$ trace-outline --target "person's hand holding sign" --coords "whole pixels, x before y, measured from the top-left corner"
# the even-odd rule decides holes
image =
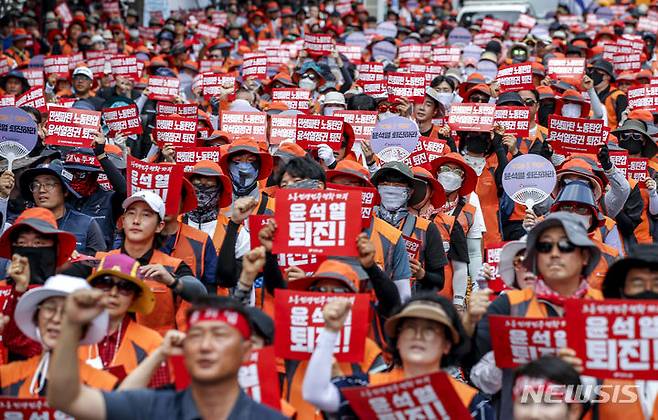
[[[171,273],[161,264],[150,264],[140,267],[139,269],[141,273],[145,278],[153,280],[164,284],[169,287],[173,286],[177,281]]]
[[[332,332],[338,333],[343,327],[353,304],[349,300],[343,299],[337,299],[332,301],[331,301],[324,306],[322,311],[326,329]]]

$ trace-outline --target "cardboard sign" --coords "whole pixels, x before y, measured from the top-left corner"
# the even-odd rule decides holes
[[[214,40],[219,37],[220,27],[209,24],[203,23],[198,23],[196,30],[197,34],[203,37],[207,37]]]
[[[259,140],[267,141],[267,114],[264,112],[242,112],[222,111],[220,117],[220,124],[221,130],[228,132],[236,136],[249,136]]]
[[[296,133],[295,142],[301,147],[306,150],[317,148],[321,144],[326,144],[334,150],[340,150],[342,141],[343,123],[343,119],[338,117],[328,116],[306,115],[298,115],[296,123]]]
[[[263,53],[250,53],[245,55],[243,61],[241,74],[243,79],[252,78],[263,79],[267,78],[267,55]]]
[[[291,110],[307,111],[310,107],[311,100],[310,91],[298,88],[274,88],[272,91],[272,102],[282,102]]]
[[[562,154],[575,153],[587,153],[596,154],[600,146],[607,143],[610,131],[609,127],[605,126],[603,120],[598,120],[583,118],[571,118],[553,114],[548,116],[548,135],[546,140],[550,142],[555,150]]]
[[[633,158],[629,157],[627,160],[628,163],[627,168],[627,176],[639,182],[643,181],[649,177],[648,168],[648,158]]]
[[[192,172],[194,165],[200,161],[205,160],[219,163],[220,155],[220,149],[216,147],[183,147],[176,150],[175,157],[176,163],[181,164],[185,173]]]
[[[495,124],[501,124],[505,129],[505,134],[511,134],[517,137],[527,138],[529,135],[530,113],[530,109],[522,106],[497,106],[495,114]]]
[[[231,95],[235,93],[235,85],[236,81],[235,76],[222,74],[204,73],[202,77],[202,91],[205,98],[208,99],[213,96],[227,95]]]
[[[411,153],[403,162],[411,167],[427,166],[431,161],[447,153],[449,149],[445,140],[439,140],[421,136],[415,149]]]
[[[180,91],[180,81],[177,77],[150,76],[148,80],[148,85],[149,93],[148,98],[152,100],[173,101],[175,97],[179,95]]]
[[[45,113],[47,109],[43,87],[33,87],[23,94],[16,99],[15,104],[16,107],[28,106],[33,107],[39,110],[40,112]]]
[[[403,235],[403,239],[405,240],[405,245],[408,256],[410,260],[419,260],[419,253],[422,246],[422,241],[408,236]]]
[[[572,81],[576,80],[581,81],[585,72],[585,66],[586,58],[567,58],[563,59],[555,58],[548,60],[547,75],[554,79],[559,80]]]
[[[189,117],[196,117],[198,114],[198,106],[195,104],[176,104],[167,102],[163,102],[159,101],[156,105],[156,115],[167,115],[176,114],[180,116]]]
[[[487,17],[482,20],[481,29],[483,32],[487,32],[495,34],[497,36],[501,36],[505,34],[505,22],[501,20],[496,19]]]
[[[418,418],[437,419],[466,419],[471,418],[470,414],[459,398],[447,374],[441,371],[432,374],[415,377],[392,383],[377,386],[345,388],[340,391],[349,402],[350,406],[360,419],[414,419]]]
[[[56,106],[52,106],[49,110],[46,128],[48,133],[44,143],[57,146],[68,146],[75,147],[90,148],[93,137],[92,132],[100,130],[101,116],[101,112],[68,108]]]
[[[500,85],[501,92],[525,90],[534,90],[535,88],[533,83],[532,70],[531,64],[527,63],[522,63],[504,67],[498,70],[496,78]]]
[[[44,87],[44,73],[43,68],[29,68],[27,69],[23,69],[22,72],[24,76],[28,81],[29,87]]]
[[[276,208],[275,217],[278,227],[274,239],[272,252],[276,254],[281,253],[299,254],[304,253],[337,256],[358,256],[355,240],[361,230],[361,202],[359,193],[354,191],[336,191],[280,189],[276,191]]]
[[[138,108],[136,104],[131,104],[126,106],[113,108],[105,108],[102,113],[105,123],[110,130],[109,135],[114,137],[117,133],[130,134],[142,134],[142,127]]]
[[[275,352],[277,357],[292,360],[306,360],[310,359],[320,333],[324,326],[324,320],[322,314],[322,308],[329,302],[336,299],[346,299],[352,301],[352,307],[343,327],[339,333],[334,355],[339,362],[360,362],[364,356],[365,344],[369,323],[363,321],[369,319],[369,294],[334,294],[276,289],[274,302],[275,338]]]
[[[334,41],[332,35],[326,34],[315,34],[311,35],[309,34],[304,37],[303,49],[307,51],[309,55],[316,56],[326,56],[330,55],[334,48]]]
[[[345,56],[349,61],[353,63],[359,63],[362,59],[362,48],[357,45],[352,45],[336,44],[336,49],[338,53]]]
[[[384,67],[382,63],[374,62],[364,63],[357,66],[358,76],[357,83],[362,84],[365,82],[377,82],[385,80],[384,71]]]
[[[198,118],[183,117],[175,115],[158,115],[156,118],[156,127],[153,129],[155,141],[161,149],[166,144],[170,144],[173,148],[190,147],[195,147],[197,139],[197,134]]]
[[[656,337],[655,320],[658,315],[658,306],[654,300],[627,300],[607,299],[600,301],[581,299],[568,299],[565,305],[565,318],[569,320],[566,330],[568,346],[576,351],[577,356],[583,360],[583,374],[601,378],[612,378],[634,380],[654,380],[658,378],[655,368],[658,364],[658,348],[655,344]]]
[[[361,197],[361,217],[363,229],[366,229],[370,226],[373,213],[373,208],[380,203],[379,195],[376,188],[355,186],[330,183],[326,184],[327,189],[331,189],[343,191],[356,191],[360,193]]]
[[[378,122],[373,130],[371,144],[374,153],[384,162],[406,159],[417,146],[419,135],[418,127],[415,122],[407,118],[398,116],[394,116]]]
[[[377,111],[336,110],[332,113],[334,117],[342,118],[344,122],[349,123],[354,131],[356,141],[359,142],[370,139],[372,135],[372,132],[377,122]]]
[[[494,125],[496,105],[494,104],[466,103],[457,103],[452,104],[448,115],[448,124],[453,131],[491,131]]]
[[[406,73],[392,72],[387,76],[388,100],[393,103],[400,98],[405,98],[414,103],[422,103],[425,95],[425,86],[426,82],[423,74],[413,73]]]
[[[282,115],[271,115],[270,118],[269,145],[277,145],[286,140],[290,140],[294,142],[296,138],[296,125],[297,115]]]
[[[556,355],[557,351],[567,345],[566,318],[533,318],[489,315],[490,330],[497,332],[491,336],[496,365],[500,368],[513,368],[526,364],[543,356]]]
[[[49,407],[45,398],[18,398],[2,397],[0,400],[0,415],[4,419],[60,419],[72,418],[61,412]],[[64,2],[62,5],[66,5]]]
[[[126,171],[127,187],[127,196],[129,197],[135,193],[142,190],[147,190],[152,191],[160,196],[166,202],[166,214],[173,215],[178,214],[181,195],[183,172],[183,167],[179,165],[171,163],[154,163],[144,162],[136,159],[128,154]],[[170,190],[173,194],[167,194]]]
[[[642,62],[640,53],[626,54],[621,53],[613,55],[613,61],[612,59],[614,70],[619,73],[628,71],[632,72],[636,72],[640,70]]]
[[[69,64],[71,57],[66,55],[49,55],[44,57],[44,73],[48,76],[52,74],[55,74],[63,78],[68,78],[69,74]]]
[[[110,59],[111,71],[114,76],[122,76],[137,81],[139,78],[140,72],[137,64],[137,60],[135,56],[119,55],[115,55]]]
[[[461,54],[461,49],[457,47],[447,46],[445,47],[437,47],[433,49],[431,59],[438,64],[445,66],[452,66],[460,62]]]
[[[652,85],[646,85],[642,87],[630,88],[627,93],[627,95],[629,106],[633,109],[645,109],[654,112],[658,112],[658,85]]]

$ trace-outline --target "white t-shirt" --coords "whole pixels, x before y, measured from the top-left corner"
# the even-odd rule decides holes
[[[249,234],[247,230],[243,228],[239,230],[235,245],[235,257],[240,258],[250,250],[250,243]],[[204,232],[208,234],[213,239],[217,223],[217,219],[212,221],[199,224],[188,220],[187,224]]]
[[[473,224],[468,233],[467,236],[468,239],[481,239],[485,231],[487,231],[482,211],[481,206],[478,195],[473,191],[469,196],[469,203],[475,207],[475,211]]]

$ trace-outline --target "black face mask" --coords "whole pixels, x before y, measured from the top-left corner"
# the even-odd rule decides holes
[[[642,151],[642,142],[641,142],[634,140],[627,140],[621,139],[623,140],[619,140],[619,146],[624,149],[628,150],[629,155],[636,155],[641,153]]]
[[[593,81],[593,83],[595,86],[601,83],[604,75],[598,72],[592,72],[590,75],[590,77]]]
[[[57,246],[53,247],[13,247],[12,251],[16,254],[28,258],[30,270],[30,284],[44,284],[47,279],[55,274],[57,263]]]
[[[651,291],[646,291],[646,290],[642,292],[637,294],[631,295],[624,295],[625,298],[635,300],[658,300],[658,293]]]
[[[540,102],[537,115],[538,122],[541,126],[546,127],[548,126],[548,116],[555,113],[555,107],[556,105],[554,101],[547,102]]]
[[[486,153],[489,148],[490,144],[490,134],[487,132],[484,133],[470,134],[464,137],[463,139],[466,149],[471,152],[477,154]]]

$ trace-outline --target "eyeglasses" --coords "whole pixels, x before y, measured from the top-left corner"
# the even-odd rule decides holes
[[[461,177],[463,177],[465,173],[461,168],[453,168],[444,165],[439,168],[439,172],[442,173],[447,173],[452,172]]]
[[[317,79],[316,78],[316,75],[312,73],[305,73],[300,77],[303,79],[307,78],[313,80]]]
[[[404,322],[400,327],[399,331],[399,335],[410,335],[415,336],[419,330],[423,339],[428,341],[436,338],[439,334],[439,328],[435,326],[419,324]]]
[[[633,141],[637,141],[639,142],[643,140],[643,136],[641,133],[633,132],[625,132],[620,134],[620,140]]]
[[[489,97],[485,95],[480,95],[474,94],[470,96],[469,100],[473,103],[488,103],[489,101]]]
[[[138,288],[134,283],[124,279],[115,280],[112,276],[104,276],[93,280],[92,287],[99,289],[105,292],[109,292],[116,286],[118,293],[122,295],[127,296],[138,292]]]
[[[54,182],[41,183],[34,181],[36,182],[32,182],[29,186],[30,191],[34,193],[35,192],[41,191],[42,187],[45,192],[49,192],[53,190],[58,183]]]
[[[591,211],[589,207],[573,204],[563,204],[559,206],[559,210],[581,215],[591,215]]]
[[[316,286],[312,286],[308,289],[313,292],[330,293],[349,293],[353,291],[346,287],[336,287]]]
[[[524,105],[528,107],[531,107],[537,104],[537,101],[534,100],[530,98],[528,98],[523,100]]]
[[[535,248],[537,252],[544,254],[552,252],[553,248],[557,245],[558,250],[562,253],[570,253],[575,251],[576,247],[574,244],[567,239],[561,239],[560,241],[554,242],[543,241],[537,242]]]
[[[397,113],[398,111],[398,105],[388,104],[381,104],[383,105],[379,105],[377,109],[379,113],[382,113],[390,111],[390,112]]]
[[[50,319],[54,318],[56,314],[60,314],[60,316],[64,316],[64,303],[59,305],[55,304],[44,304],[38,305],[39,313],[43,314],[46,319]]]

